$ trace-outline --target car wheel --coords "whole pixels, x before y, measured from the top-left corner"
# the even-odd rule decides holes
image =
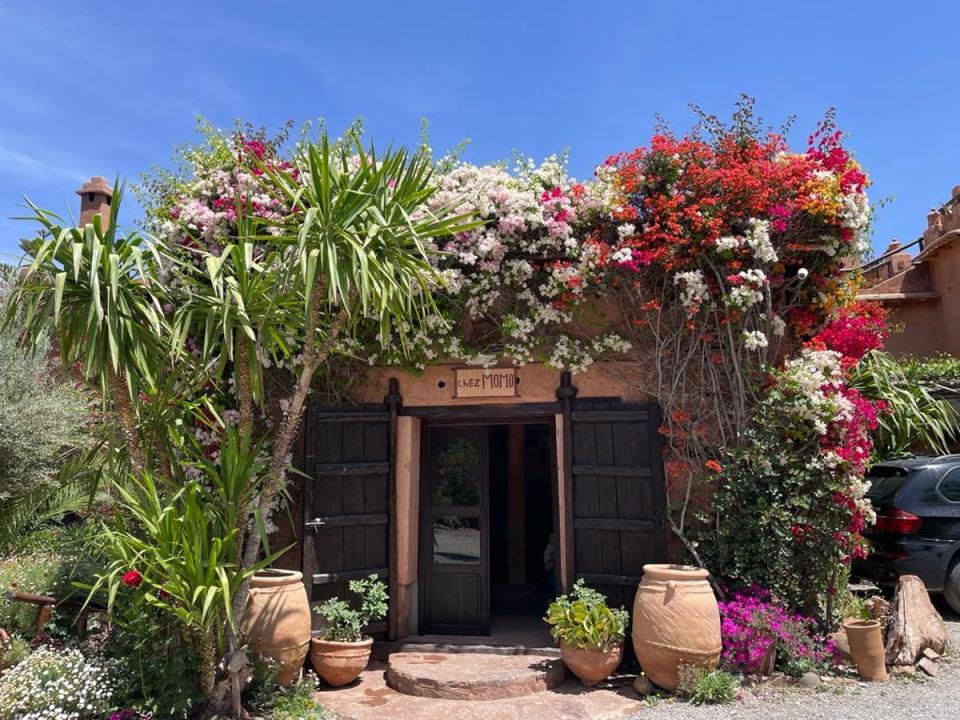
[[[960,559],[955,560],[947,574],[943,595],[947,602],[954,611],[960,615]]]

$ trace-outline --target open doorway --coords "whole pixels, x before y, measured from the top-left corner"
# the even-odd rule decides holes
[[[493,616],[526,616],[543,617],[548,603],[554,594],[554,571],[555,553],[551,449],[552,429],[546,423],[491,426],[489,434],[490,544],[490,571],[491,611]]]
[[[555,590],[555,518],[554,428],[549,422],[471,425],[439,424],[428,426],[423,436],[419,578],[419,612],[421,633],[472,635],[487,635],[499,628],[531,625],[542,630],[540,621]]]

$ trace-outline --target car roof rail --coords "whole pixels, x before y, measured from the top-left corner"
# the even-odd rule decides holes
[[[938,463],[943,462],[960,461],[960,454],[955,453],[953,454],[947,454],[938,456],[932,459],[932,461]]]

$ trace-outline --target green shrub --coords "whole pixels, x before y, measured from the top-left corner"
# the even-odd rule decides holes
[[[18,636],[13,636],[8,639],[6,643],[0,643],[0,672],[13,667],[18,664],[27,657],[30,653],[31,648],[29,642]]]
[[[798,678],[808,672],[817,672],[818,666],[811,658],[795,657],[788,657],[782,663],[778,662],[784,674],[790,677]]]
[[[545,620],[551,626],[551,633],[555,640],[569,647],[587,649],[599,648],[605,652],[615,645],[622,643],[629,618],[629,614],[623,608],[612,609],[608,606],[604,595],[588,587],[581,578],[574,585],[571,594],[558,596],[549,606]]]
[[[183,640],[179,626],[168,616],[154,609],[139,603],[133,604],[122,599],[114,608],[112,629],[103,648],[103,655],[115,658],[117,673],[116,703],[118,707],[132,708],[154,720],[189,720],[197,716],[204,703],[198,682],[200,663],[196,650]]]
[[[58,375],[51,363],[49,342],[41,342],[35,353],[28,352],[18,346],[19,326],[15,323],[0,332],[0,429],[0,509],[0,547],[7,545],[19,530],[32,524],[46,507],[50,499],[59,489],[58,473],[66,458],[89,442],[84,428],[88,421],[88,397]],[[0,273],[0,305],[3,305],[4,279]]]
[[[349,603],[336,597],[332,598],[315,608],[316,612],[325,618],[326,624],[320,631],[320,635],[323,639],[346,642],[356,642],[363,639],[366,626],[373,620],[380,620],[386,616],[388,596],[386,585],[374,573],[365,579],[349,581],[349,589],[361,598],[361,606],[359,610],[352,609]]]
[[[333,717],[313,696],[317,685],[312,675],[307,675],[303,680],[277,692],[272,699],[269,708],[265,717],[271,720],[301,720],[307,718],[311,720],[326,720]]]
[[[739,686],[737,677],[728,672],[721,670],[711,670],[695,666],[683,665],[678,668],[678,681],[677,693],[694,705],[709,704],[724,704],[733,701],[736,697]]]

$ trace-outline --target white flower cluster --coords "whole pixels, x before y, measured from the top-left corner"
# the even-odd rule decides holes
[[[674,285],[679,286],[681,293],[681,302],[688,314],[696,314],[700,309],[703,303],[709,299],[709,290],[701,270],[693,270],[677,273],[673,278]]]
[[[429,211],[450,207],[484,222],[483,227],[427,243],[435,253],[434,264],[457,311],[461,306],[466,317],[452,319],[499,327],[503,345],[497,351],[520,366],[544,358],[573,315],[566,307],[576,302],[599,275],[601,257],[595,243],[583,242],[574,231],[584,221],[610,212],[595,187],[604,183],[579,184],[567,175],[563,159],[552,155],[540,164],[521,157],[513,173],[501,165],[479,166],[466,163],[455,164],[439,178],[439,190],[429,199]],[[448,325],[429,319],[422,329],[398,328],[411,342],[418,367],[444,358],[483,365],[490,353],[477,353],[458,340]],[[584,363],[574,345],[563,345],[549,358],[570,367]],[[393,338],[380,339],[383,346],[375,362],[404,363]],[[622,239],[636,233],[636,228],[626,223],[618,229]]]
[[[40,647],[21,662],[0,677],[0,717],[12,720],[83,720],[106,717],[114,690],[114,683],[104,665],[85,658],[80,650],[70,649],[58,651],[48,647]]]
[[[614,333],[609,333],[585,343],[571,338],[565,335],[556,338],[551,354],[546,364],[551,367],[558,369],[567,369],[574,373],[583,371],[592,364],[597,356],[606,353],[623,353],[628,351],[631,347],[630,343]]]
[[[863,255],[869,248],[869,240],[866,232],[871,216],[871,210],[866,193],[860,192],[842,196],[841,224],[854,231],[854,241],[853,250],[856,255]]]
[[[803,398],[803,403],[797,403],[789,410],[796,414],[800,414],[803,421],[814,427],[818,435],[825,435],[832,420],[842,415],[845,411],[841,404],[848,404],[839,394],[826,392],[829,388],[837,386],[843,379],[840,354],[834,351],[804,348],[799,355],[786,360],[784,364],[784,373],[796,397]],[[852,408],[847,407],[845,412],[852,412]]]
[[[724,236],[716,238],[714,242],[716,249],[720,252],[732,252],[742,247],[744,240],[743,238],[734,236]]]
[[[751,218],[749,221],[750,229],[745,238],[746,241],[752,250],[755,257],[760,263],[777,263],[778,257],[770,238],[768,221]]]
[[[767,285],[767,279],[765,273],[757,268],[740,272],[734,277],[739,278],[739,284],[732,286],[725,298],[726,304],[741,311],[748,309],[754,305],[763,301],[765,296],[765,289]]]
[[[744,331],[743,333],[744,347],[749,351],[757,351],[767,347],[769,343],[767,336],[761,331],[756,330],[752,331]]]

